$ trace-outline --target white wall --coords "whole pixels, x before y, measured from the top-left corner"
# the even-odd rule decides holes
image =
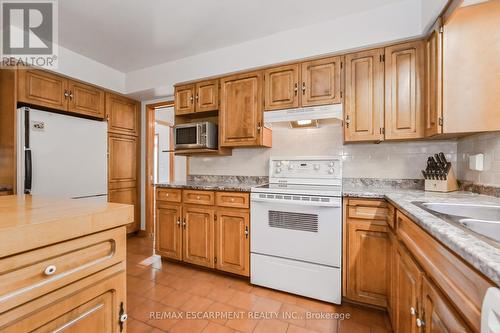
[[[343,145],[343,129],[338,121],[329,120],[320,122],[320,128],[314,129],[290,129],[287,123],[273,124],[273,148],[233,149],[233,156],[221,157],[190,157],[190,174],[266,176],[268,175],[268,161],[270,156],[293,156],[336,155],[341,154],[343,158],[343,176],[349,178],[359,177],[364,178],[415,179],[422,178],[421,170],[425,168],[427,157],[439,152],[444,152],[449,160],[456,166],[457,143],[453,140],[447,141],[385,142],[378,144],[369,143]]]
[[[471,181],[478,184],[494,186],[500,186],[500,132],[493,132],[491,133],[479,134],[460,139],[458,142],[458,176],[460,180]],[[483,153],[485,157],[484,164],[484,171],[473,171],[468,168],[468,163],[469,155],[476,154],[479,153]]]
[[[300,28],[281,32],[262,38],[170,62],[127,73],[126,80],[126,88],[128,93],[145,92],[172,95],[174,83],[210,76],[307,57],[315,56],[386,43],[392,41],[405,39],[421,35],[422,31],[421,8],[421,0],[406,0],[400,2],[396,2],[362,13],[358,13]]]

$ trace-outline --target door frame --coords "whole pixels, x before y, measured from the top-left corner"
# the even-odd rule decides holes
[[[154,149],[154,141],[156,120],[155,113],[155,109],[163,107],[174,107],[174,100],[170,100],[166,101],[149,104],[145,105],[146,115],[146,153],[145,160],[146,158],[145,191],[145,202],[146,210],[145,214],[146,218],[145,225],[145,232],[148,237],[154,237],[154,219],[153,221],[154,213],[154,186],[153,182],[154,176],[154,163],[153,159]],[[173,168],[171,168],[171,173],[172,175]]]

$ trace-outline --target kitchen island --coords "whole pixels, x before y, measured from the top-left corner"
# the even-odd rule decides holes
[[[55,331],[71,327],[79,332],[125,332],[126,308],[126,229],[125,225],[133,221],[133,206],[110,203],[103,203],[23,195],[0,196],[0,332]]]

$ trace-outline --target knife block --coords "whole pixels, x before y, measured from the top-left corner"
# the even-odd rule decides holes
[[[440,192],[448,192],[457,191],[458,189],[458,185],[457,180],[452,168],[451,167],[447,175],[446,180],[426,179],[425,180],[425,191]]]

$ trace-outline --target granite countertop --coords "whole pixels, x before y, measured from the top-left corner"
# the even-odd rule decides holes
[[[180,181],[182,182],[160,183],[155,184],[156,187],[163,188],[174,188],[183,189],[202,190],[221,191],[244,192],[250,192],[251,188],[258,185],[257,184],[253,184],[234,182],[235,183],[225,182],[210,182],[188,181]]]
[[[425,230],[490,279],[500,287],[500,244],[483,236],[474,233],[454,223],[444,220],[417,206],[412,202],[437,202],[468,203],[484,205],[500,205],[500,198],[465,192],[436,193],[419,190],[403,190],[392,187],[382,187],[374,188],[370,186],[344,186],[343,191],[344,197],[378,198],[388,200]]]
[[[42,196],[22,195],[0,196],[0,258],[67,240],[128,224],[134,220],[134,210],[132,205],[102,202],[94,202],[66,199],[59,199]]]

